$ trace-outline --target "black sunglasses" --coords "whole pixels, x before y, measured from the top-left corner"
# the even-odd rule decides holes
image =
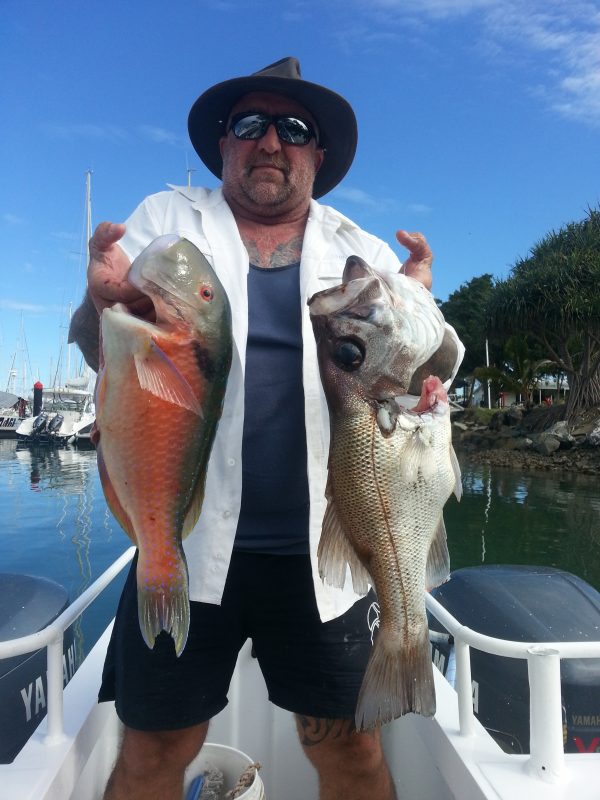
[[[235,137],[242,140],[257,140],[265,135],[270,125],[274,125],[279,139],[284,143],[303,146],[308,144],[312,138],[318,139],[314,128],[309,122],[297,117],[286,115],[270,115],[256,112],[252,113],[246,112],[234,115],[230,121],[228,131],[232,131]]]

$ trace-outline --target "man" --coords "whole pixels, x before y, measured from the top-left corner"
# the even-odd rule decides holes
[[[353,160],[357,138],[355,116],[347,101],[324,87],[302,80],[298,61],[288,57],[248,77],[229,80],[212,87],[197,99],[189,115],[190,138],[201,159],[222,181],[222,189],[179,188],[147,198],[124,225],[101,223],[91,240],[87,298],[74,317],[70,334],[94,368],[98,362],[98,313],[119,300],[141,315],[152,315],[150,303],[125,280],[130,261],[157,235],[176,232],[194,242],[213,264],[229,297],[233,315],[234,354],[222,416],[209,465],[203,514],[185,546],[189,568],[192,620],[187,646],[178,660],[169,637],[163,633],[150,651],[139,637],[133,570],[122,596],[99,699],[113,698],[126,729],[120,754],[104,798],[181,799],[184,770],[204,742],[210,718],[222,709],[239,648],[250,636],[273,702],[295,713],[304,752],[318,771],[321,800],[392,800],[395,794],[377,731],[356,733],[351,720],[371,644],[366,614],[372,598],[357,599],[349,587],[339,590],[324,586],[317,573],[316,551],[324,509],[328,431],[327,411],[319,380],[316,350],[305,301],[315,292],[339,282],[347,255],[356,254],[377,267],[398,270],[402,266],[390,248],[333,210],[314,202],[341,180]],[[431,287],[431,252],[422,236],[400,231],[396,237],[412,254],[401,269]]]

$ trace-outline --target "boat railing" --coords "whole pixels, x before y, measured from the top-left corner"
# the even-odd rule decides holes
[[[63,702],[63,640],[65,632],[131,561],[135,552],[135,547],[130,547],[112,564],[50,624],[38,632],[11,640],[0,642],[0,660],[34,652],[45,647],[47,651],[47,732],[44,740],[46,744],[59,744],[64,737]]]
[[[426,604],[429,612],[436,617],[454,639],[456,667],[455,689],[458,696],[459,731],[462,737],[468,737],[475,734],[475,716],[473,708],[470,648],[500,656],[527,660],[530,689],[530,749],[529,762],[533,773],[543,780],[553,782],[561,778],[565,770],[565,760],[563,748],[560,659],[600,658],[600,641],[574,642],[520,642],[494,638],[477,632],[459,622],[432,595],[426,594]],[[47,651],[47,720],[45,744],[59,744],[64,738],[63,705],[63,634],[132,560],[136,548],[130,547],[60,615],[41,631],[16,639],[0,642],[0,660],[33,652],[45,647]]]
[[[446,629],[454,640],[456,668],[454,687],[458,696],[459,734],[465,738],[474,734],[475,718],[473,703],[470,652],[471,647],[492,655],[527,660],[530,693],[530,744],[529,765],[533,773],[543,780],[554,783],[565,773],[560,665],[561,659],[576,659],[600,658],[600,641],[554,642],[522,642],[499,639],[479,633],[460,623],[431,595],[426,594],[426,603],[428,610]]]

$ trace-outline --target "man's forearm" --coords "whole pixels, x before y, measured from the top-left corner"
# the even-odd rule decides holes
[[[87,363],[94,371],[98,371],[99,363],[99,315],[87,291],[83,301],[75,312],[71,320],[68,339],[69,343],[74,342],[78,345]]]

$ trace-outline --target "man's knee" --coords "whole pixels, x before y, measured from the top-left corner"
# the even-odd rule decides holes
[[[379,771],[384,763],[384,759],[379,730],[357,732],[352,720],[331,720],[297,716],[296,720],[301,742],[306,755],[317,769],[331,764],[333,760],[347,770],[366,774]]]
[[[155,769],[179,771],[183,771],[198,753],[206,737],[208,729],[208,722],[195,726],[179,730],[167,731],[140,731],[126,727],[124,733],[119,757],[119,761],[132,773],[149,774]]]

